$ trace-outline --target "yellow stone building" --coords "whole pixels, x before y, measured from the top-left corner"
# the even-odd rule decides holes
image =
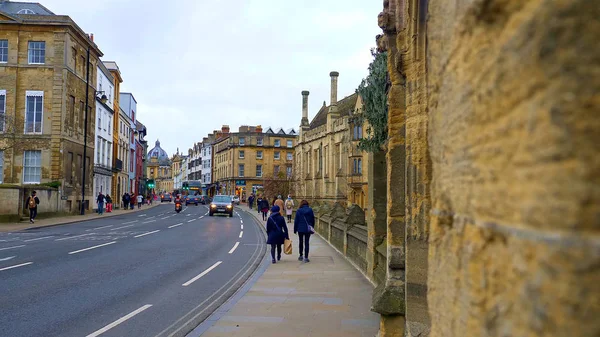
[[[367,124],[355,125],[352,121],[352,116],[361,111],[362,103],[360,96],[355,93],[337,101],[337,85],[339,73],[331,71],[331,101],[328,107],[325,101],[310,123],[308,117],[308,91],[302,91],[302,115],[298,145],[295,149],[295,179],[298,198],[323,201],[330,203],[342,203],[345,207],[355,203],[364,209],[367,205],[368,187],[367,183],[368,171],[368,154],[357,149],[359,141],[363,136]]]
[[[152,192],[158,194],[163,192],[167,192],[171,193],[173,190],[173,181],[171,171],[171,162],[166,152],[160,146],[160,142],[157,140],[154,147],[148,152],[147,169],[147,174],[148,180],[154,180],[155,186]]]
[[[0,120],[0,183],[29,186],[51,182],[58,185],[61,196],[59,210],[78,212],[82,198],[82,174],[84,163],[86,167],[85,182],[85,197],[87,204],[91,204],[92,196],[95,118],[95,97],[97,65],[102,54],[92,39],[69,16],[57,15],[37,3],[16,3],[4,0],[0,4]],[[87,128],[85,124],[86,88],[89,84]],[[85,82],[89,62],[89,83]],[[84,130],[87,130],[87,143],[84,145]]]
[[[275,180],[291,180],[293,176],[294,150],[298,137],[296,131],[292,129],[285,131],[281,128],[276,130],[269,128],[265,130],[260,126],[241,126],[237,133],[230,133],[229,126],[224,125],[220,132],[216,132],[213,148],[213,181],[217,183],[221,194],[238,195],[243,201],[250,193],[261,191],[265,188],[265,183],[269,184]],[[274,191],[270,193],[285,193],[288,191]]]

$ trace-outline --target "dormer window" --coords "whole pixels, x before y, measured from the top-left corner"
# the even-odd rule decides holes
[[[22,9],[18,11],[17,14],[27,14],[31,15],[36,13],[33,10],[29,9]]]

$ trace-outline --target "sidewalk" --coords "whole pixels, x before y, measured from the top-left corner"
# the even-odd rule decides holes
[[[376,336],[379,329],[379,315],[370,311],[371,296],[374,288],[368,280],[327,243],[317,235],[311,236],[309,257],[311,262],[305,263],[298,261],[298,237],[293,234],[293,223],[289,224],[294,251],[292,255],[284,255],[277,264],[271,264],[269,255],[267,269],[258,279],[256,283],[227,311],[210,327],[201,336],[206,337],[229,336],[261,337],[281,336]],[[242,209],[246,210],[264,225],[261,217],[256,212],[242,205]]]
[[[146,210],[156,206],[160,204],[160,202],[155,202],[151,205],[143,205],[141,209],[139,209],[135,206],[134,210],[123,210],[121,209],[117,210],[113,209],[112,213],[106,213],[106,210],[103,215],[99,215],[94,210],[84,215],[73,215],[54,217],[36,220],[33,224],[27,220],[14,223],[0,223],[0,232],[8,232],[45,227],[54,226],[78,222],[93,220],[101,218],[116,216]]]

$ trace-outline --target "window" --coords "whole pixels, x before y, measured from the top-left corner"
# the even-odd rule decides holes
[[[41,41],[30,41],[29,44],[28,59],[28,63],[31,64],[44,64],[45,62],[45,42]]]
[[[239,159],[244,159],[245,157],[245,151],[240,150],[239,153]]]
[[[263,159],[263,151],[257,151],[257,155],[256,158],[259,159]]]
[[[101,139],[99,136],[97,139],[96,151],[97,155],[97,162],[100,163],[100,159],[101,143]]]
[[[102,128],[102,111],[99,106],[98,109],[97,113],[98,117],[98,121],[97,126],[100,131]]]
[[[33,15],[36,13],[33,10],[29,9],[22,9],[18,11],[17,14],[26,14]]]
[[[362,139],[362,126],[360,125],[355,125],[353,129],[353,140],[358,140]]]
[[[292,152],[287,152],[287,158],[285,158],[289,161],[293,160],[293,156]]]
[[[4,90],[0,90],[0,133],[4,132],[5,131],[5,127],[6,107],[6,91]]]
[[[290,166],[286,167],[286,170],[287,178],[291,178],[292,176],[292,168],[293,167]]]
[[[258,177],[262,177],[262,165],[256,165],[256,176]]]
[[[274,141],[274,147],[280,147],[280,142],[282,142],[278,139],[277,139],[275,140]]]
[[[73,152],[68,152],[66,164],[65,162],[65,166],[66,179],[67,177],[69,183],[72,184],[73,182]]]
[[[4,165],[3,167],[4,157],[4,151],[0,151],[0,183],[3,183],[3,173]]]
[[[72,52],[73,69],[75,73],[77,70],[77,51],[75,47],[72,47]]]
[[[245,139],[244,137],[240,137],[239,140],[239,144],[240,146],[244,146],[245,144]]]
[[[292,148],[293,146],[293,141],[291,140],[287,140],[287,146],[288,148]]]
[[[0,40],[0,63],[7,63],[8,59],[8,40]]]
[[[354,159],[353,172],[355,174],[362,174],[362,159]]]
[[[79,126],[83,134],[84,126],[84,119],[85,109],[85,105],[83,101],[80,101],[79,106],[80,104],[79,115]]]
[[[274,158],[275,160],[279,160],[280,158],[280,153],[281,152],[278,151],[274,152]]]
[[[238,176],[240,177],[244,177],[244,164],[239,164],[238,167]]]
[[[281,166],[277,165],[275,166],[274,167],[274,175],[278,175],[280,171],[280,167]]]
[[[42,127],[43,105],[43,91],[26,91],[26,110],[25,129],[25,133],[42,133]]]
[[[109,114],[108,121],[108,134],[111,135],[112,133],[112,118]]]
[[[257,138],[257,146],[263,146],[263,138]]]
[[[23,183],[28,184],[41,182],[41,150],[33,150],[31,151],[24,151],[23,176]]]

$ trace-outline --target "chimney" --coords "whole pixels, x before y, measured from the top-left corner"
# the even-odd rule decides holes
[[[94,41],[94,34],[92,34],[94,33],[90,34],[90,38],[93,43]]]
[[[262,127],[261,125],[257,125],[256,128],[256,132],[258,133],[262,133]]]
[[[306,90],[301,92],[302,96],[302,118],[304,121],[304,119],[308,120],[308,101],[309,91]]]
[[[335,71],[331,71],[333,72],[330,72],[331,82],[331,94],[330,105],[337,105],[337,87],[339,72]]]
[[[230,130],[229,126],[227,125],[223,125],[221,131],[224,134],[228,134]]]

